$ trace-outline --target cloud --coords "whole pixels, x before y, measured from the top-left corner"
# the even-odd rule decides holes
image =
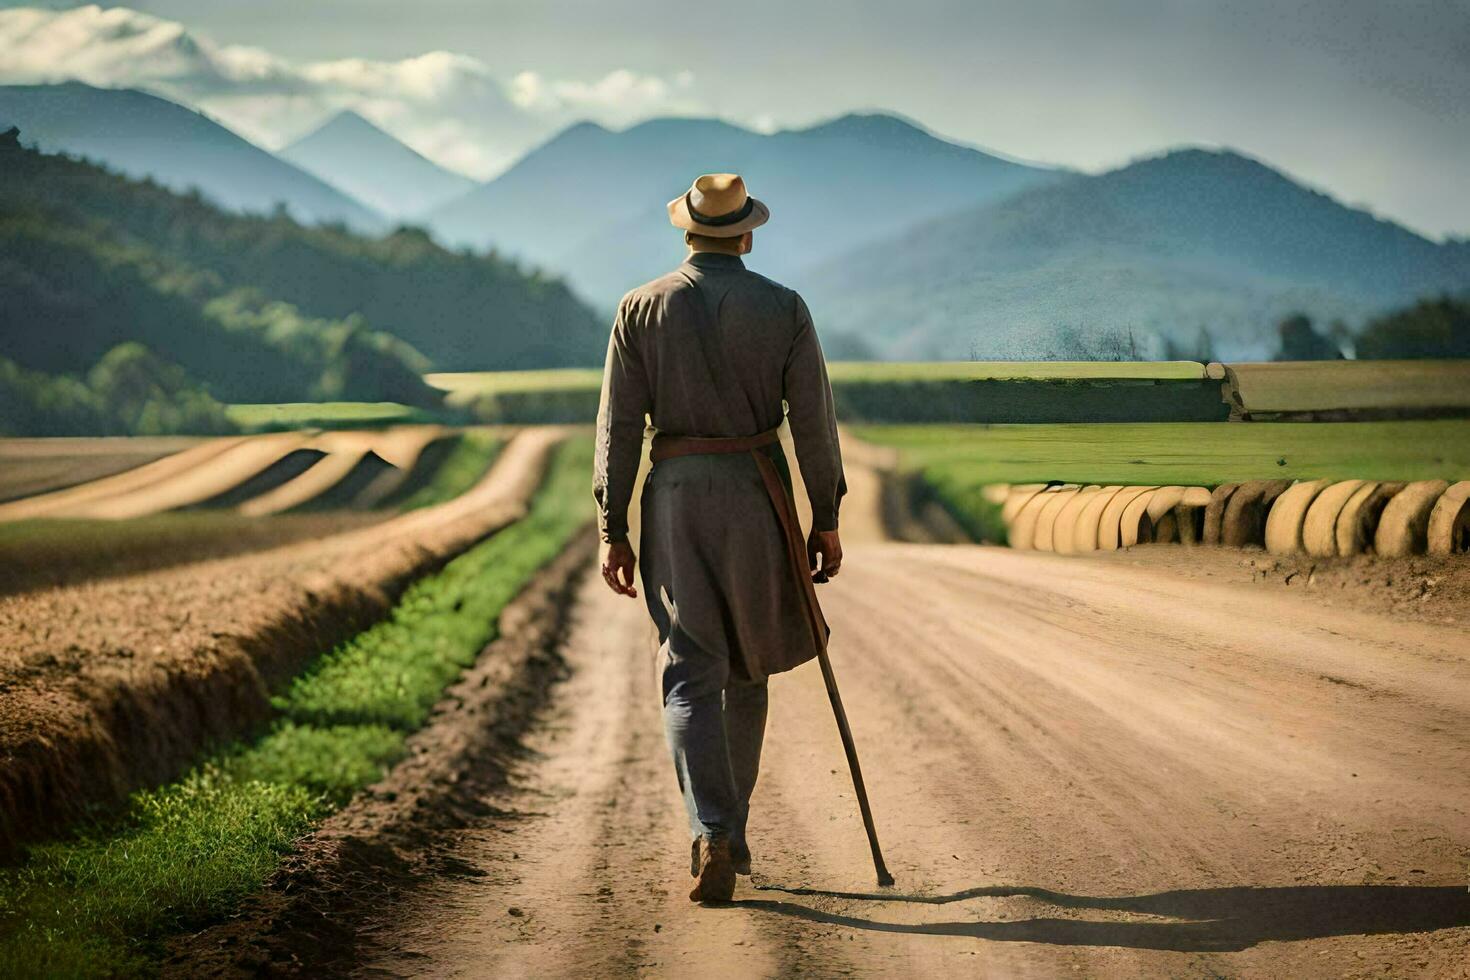
[[[590,118],[609,125],[624,125],[656,115],[700,113],[707,110],[697,95],[694,76],[686,71],[667,78],[620,69],[593,80],[550,78],[529,69],[506,80],[482,61],[464,54],[437,50],[394,62],[356,58],[308,62],[290,61],[258,47],[219,44],[179,23],[127,8],[89,5],[65,10],[0,5],[0,83],[45,83],[76,80],[103,87],[139,87],[200,108],[252,140],[273,148],[285,144],[340,109],[355,109],[433,160],[476,177],[492,176],[537,142],[571,121]]]
[[[608,122],[608,117],[629,121],[655,114],[688,114],[704,111],[704,106],[693,93],[694,77],[690,72],[681,72],[669,79],[618,69],[593,82],[550,80],[533,71],[523,71],[512,79],[508,88],[509,97],[514,104],[529,112],[595,115]]]

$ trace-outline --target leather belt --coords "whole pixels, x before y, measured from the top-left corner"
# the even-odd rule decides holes
[[[684,436],[655,433],[650,454],[653,464],[676,457],[695,455],[748,453],[754,458],[775,511],[785,539],[788,563],[799,584],[807,621],[814,643],[813,656],[826,649],[830,631],[820,608],[812,579],[795,505],[771,457],[761,449],[779,442],[779,429],[773,429],[752,436],[742,437],[708,437]]]

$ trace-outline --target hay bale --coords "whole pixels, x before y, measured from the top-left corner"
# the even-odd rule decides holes
[[[1385,556],[1400,556],[1425,553],[1427,545],[1427,534],[1430,517],[1436,503],[1450,486],[1445,480],[1413,481],[1390,500],[1383,510],[1374,538],[1376,553]]]
[[[1069,489],[1061,488],[1048,499],[1039,512],[1032,545],[1036,551],[1054,551],[1054,529],[1058,516],[1081,492],[1080,488],[1074,487]]]
[[[1335,531],[1337,554],[1350,555],[1362,553],[1372,550],[1376,529],[1384,507],[1407,484],[1369,481],[1352,495],[1340,513]]]
[[[1266,518],[1265,535],[1265,545],[1268,552],[1280,555],[1295,554],[1303,551],[1303,528],[1307,512],[1318,495],[1332,483],[1328,479],[1296,482],[1282,493],[1270,508]]]
[[[1029,498],[1020,509],[1008,530],[1007,538],[1011,547],[1023,550],[1029,550],[1034,548],[1037,525],[1042,511],[1061,491],[1077,489],[1076,484],[1047,487]]]
[[[1001,516],[1004,523],[1009,528],[1022,508],[1038,493],[1045,489],[1046,484],[1024,484],[1011,486],[1001,508]]]
[[[1094,498],[1103,489],[1096,485],[1088,485],[1081,488],[1056,515],[1052,530],[1052,550],[1061,554],[1072,554],[1076,552],[1076,521],[1078,516],[1090,500]]]
[[[1222,531],[1224,516],[1231,497],[1242,484],[1236,483],[1226,483],[1218,486],[1211,492],[1211,496],[1205,508],[1201,530],[1202,544],[1209,546],[1219,546],[1222,542]]]
[[[1128,548],[1151,541],[1153,533],[1153,522],[1149,514],[1148,506],[1153,497],[1159,493],[1162,488],[1156,488],[1137,495],[1123,508],[1119,523],[1119,543],[1121,547]]]
[[[1303,521],[1301,538],[1303,551],[1315,557],[1329,557],[1337,554],[1336,527],[1339,516],[1348,501],[1366,482],[1362,480],[1348,480],[1331,484],[1320,491],[1310,504]]]
[[[1103,487],[1096,493],[1089,495],[1076,517],[1072,532],[1072,546],[1074,553],[1083,553],[1097,550],[1099,546],[1099,525],[1104,510],[1113,498],[1124,487],[1114,486]]]
[[[1231,547],[1264,546],[1266,516],[1272,504],[1292,483],[1286,480],[1246,481],[1232,494],[1221,523],[1220,542]]]
[[[1183,498],[1186,488],[1181,486],[1166,486],[1160,488],[1147,497],[1146,512],[1149,522],[1149,535],[1139,541],[1161,543],[1172,543],[1178,541],[1178,527],[1174,511]]]
[[[1427,534],[1427,550],[1429,554],[1450,555],[1470,550],[1470,481],[1461,481],[1450,486],[1438,500],[1431,514]]]
[[[1100,515],[1098,533],[1098,550],[1117,550],[1121,543],[1120,531],[1125,509],[1139,496],[1158,488],[1153,486],[1138,486],[1134,487],[1124,487],[1114,494]]]
[[[1156,521],[1154,530],[1155,540],[1175,541],[1186,546],[1198,545],[1201,541],[1204,511],[1212,496],[1206,487],[1182,487],[1179,499],[1169,514]]]

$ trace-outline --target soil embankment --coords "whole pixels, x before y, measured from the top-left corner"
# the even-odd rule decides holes
[[[0,598],[0,814],[0,849],[82,813],[89,805],[114,803],[136,786],[157,783],[173,776],[208,742],[230,738],[268,715],[268,691],[310,660],[382,615],[405,584],[522,514],[562,430],[531,428],[511,441],[490,473],[473,490],[448,503],[406,514],[371,527],[252,555],[200,563],[177,569]]]
[[[0,524],[0,596],[34,590],[74,585],[87,581],[120,577],[207,560],[263,551],[300,541],[315,540],[379,523],[393,516],[387,512],[334,511],[319,513],[278,515],[260,520],[229,512],[199,512],[160,514],[128,521],[81,521],[73,519]]]
[[[0,438],[0,504],[30,496],[50,492],[112,475],[150,463],[204,441],[196,436],[155,437]]]

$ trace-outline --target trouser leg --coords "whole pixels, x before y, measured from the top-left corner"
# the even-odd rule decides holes
[[[747,853],[745,834],[751,796],[757,781],[768,707],[768,689],[765,680],[752,682],[732,675],[724,691],[724,722],[731,769],[738,803],[735,827],[731,830],[732,852],[738,855]]]
[[[662,677],[665,731],[690,821],[691,837],[728,838],[741,826],[741,799],[732,767],[726,728],[724,699],[729,670],[726,657],[694,648],[676,629],[661,651],[664,665]]]

